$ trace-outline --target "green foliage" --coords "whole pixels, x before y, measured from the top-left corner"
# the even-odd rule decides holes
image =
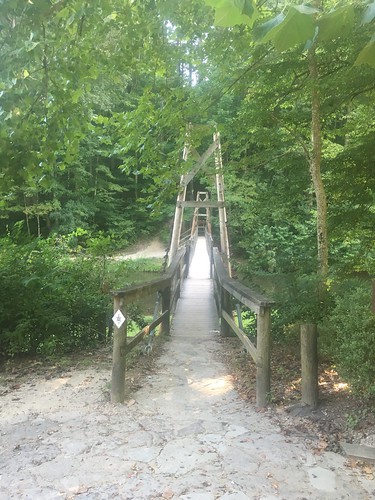
[[[161,259],[144,259],[137,261],[126,261],[118,262],[106,259],[107,251],[110,246],[110,239],[103,237],[87,241],[87,246],[92,256],[71,254],[63,239],[36,240],[21,246],[9,237],[1,239],[0,262],[0,347],[2,353],[9,355],[24,353],[31,354],[38,353],[47,354],[62,353],[103,342],[108,336],[107,327],[108,317],[112,304],[109,289],[119,288],[147,279],[161,271]],[[135,307],[130,317],[139,326],[144,326],[139,312]]]
[[[356,429],[361,423],[364,420],[368,417],[368,412],[367,408],[363,408],[365,409],[359,409],[356,411],[352,413],[345,414],[347,428],[351,430]]]
[[[276,299],[279,309],[282,310],[284,324],[303,323],[318,323],[327,313],[330,302],[328,294],[322,296],[321,283],[321,277],[315,274],[309,275],[292,275],[288,276],[284,283],[284,287],[276,294]]]
[[[333,294],[334,298],[334,306],[322,323],[321,330],[321,339],[322,349],[332,357],[340,373],[352,386],[355,391],[366,396],[375,396],[375,316],[371,312],[371,286],[370,282],[357,279],[352,279],[335,286]]]
[[[106,313],[108,309],[108,297],[101,294],[97,264],[87,259],[65,256],[62,249],[51,243],[41,240],[34,241],[24,246],[17,245],[8,239],[3,239],[0,256],[1,309],[0,332],[1,351],[8,354],[63,352],[96,343],[104,338]]]
[[[371,39],[361,51],[358,55],[357,60],[356,58],[355,65],[358,66],[363,64],[367,64],[373,68],[375,68],[375,35],[373,35]]]
[[[215,8],[215,25],[223,27],[227,27],[239,24],[246,24],[253,25],[259,14],[256,6],[256,2],[252,0],[205,0],[205,3],[210,6]]]
[[[266,32],[262,39],[262,43],[272,41],[278,51],[283,51],[300,44],[304,43],[308,40],[313,38],[315,30],[313,19],[310,13],[316,13],[316,9],[311,9],[307,7],[301,8],[302,6],[290,7],[286,15],[282,14],[278,15],[269,32],[264,25],[263,28]]]

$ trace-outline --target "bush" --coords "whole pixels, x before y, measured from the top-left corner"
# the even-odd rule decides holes
[[[371,283],[361,280],[349,280],[336,287],[333,293],[335,305],[330,313],[322,323],[321,332],[321,342],[323,350],[333,359],[339,372],[351,385],[356,392],[366,396],[375,396],[375,315],[371,313]]]
[[[22,246],[14,244],[9,238],[4,238],[0,252],[0,348],[3,353],[10,355],[25,353],[39,353],[50,354],[56,352],[64,352],[96,343],[104,331],[109,303],[109,297],[101,294],[99,274],[96,262],[89,259],[73,258],[63,252],[62,248],[48,241],[38,240]]]
[[[332,298],[329,293],[324,293],[324,300],[322,300],[321,287],[321,281],[319,275],[315,274],[262,274],[264,275],[259,274],[253,274],[251,278],[247,280],[247,285],[251,288],[259,291],[266,296],[275,300],[275,305],[272,310],[272,331],[273,339],[281,342],[290,341],[294,341],[298,338],[299,332],[299,324],[304,323],[316,323],[322,319],[332,305]]]
[[[66,243],[66,239],[60,237],[47,240],[38,239],[25,244],[15,243],[11,237],[3,238],[0,243],[0,352],[7,355],[28,354],[51,354],[67,352],[84,347],[92,346],[106,339],[108,318],[111,314],[112,299],[108,292],[112,289],[119,288],[141,281],[154,278],[156,273],[161,273],[162,259],[149,259],[122,261],[108,260],[106,254],[111,248],[111,239],[101,235],[86,241],[87,253],[77,255]],[[144,326],[139,313],[132,320],[141,326]]]

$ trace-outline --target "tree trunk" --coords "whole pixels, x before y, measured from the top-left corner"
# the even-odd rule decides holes
[[[315,409],[318,405],[318,339],[317,326],[314,324],[301,324],[300,330],[301,352],[301,380],[302,402],[310,406]]]
[[[29,220],[28,209],[27,204],[26,197],[24,194],[24,205],[25,209],[24,210],[26,223],[28,236],[30,237],[31,235],[30,224]]]
[[[315,45],[310,48],[308,55],[309,63],[309,70],[312,83],[312,127],[311,131],[312,135],[312,148],[310,160],[310,172],[314,188],[316,199],[317,221],[317,237],[318,259],[318,269],[323,281],[328,273],[328,244],[327,221],[327,207],[326,194],[321,175],[321,157],[322,147],[321,130],[320,107],[319,82],[318,66],[317,63]]]

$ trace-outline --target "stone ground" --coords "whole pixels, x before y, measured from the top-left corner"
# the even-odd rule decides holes
[[[259,500],[348,499],[363,500],[374,498],[375,484],[346,465],[346,458],[331,452],[314,453],[299,436],[283,436],[277,425],[239,396],[234,387],[226,365],[220,360],[223,347],[219,341],[210,280],[204,278],[198,266],[205,261],[202,253],[186,283],[176,313],[173,330],[164,352],[157,362],[157,373],[147,378],[142,387],[123,405],[110,405],[107,397],[111,374],[108,369],[98,368],[72,371],[53,378],[37,376],[2,394],[0,414],[0,499],[76,499],[81,500],[124,499]]]

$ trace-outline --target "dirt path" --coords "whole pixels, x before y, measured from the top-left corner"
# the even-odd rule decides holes
[[[263,414],[241,399],[235,390],[226,366],[220,361],[222,345],[218,340],[217,327],[205,304],[205,320],[198,314],[190,314],[183,326],[176,324],[164,353],[157,363],[157,374],[147,378],[143,387],[124,405],[111,405],[108,401],[110,369],[75,370],[52,379],[36,376],[0,397],[0,499],[76,499],[83,500],[124,499],[259,500],[348,499],[363,500],[373,498],[374,482],[366,480],[345,464],[345,457],[332,453],[314,454],[302,438],[282,435],[279,428]],[[201,280],[198,285],[200,291],[194,295],[188,293],[189,286],[200,280],[196,277],[188,281],[179,307],[186,306],[188,301],[194,301],[198,311],[211,287],[210,280]],[[195,326],[205,331],[194,333]]]
[[[117,260],[126,260],[130,259],[133,260],[143,258],[163,258],[166,253],[166,245],[162,243],[159,239],[155,238],[139,248],[133,249],[135,251],[123,252],[116,254],[114,258]]]
[[[199,500],[228,499],[238,500],[251,499],[370,499],[374,482],[366,481],[345,465],[345,458],[332,453],[312,454],[303,440],[293,437],[288,439],[264,416],[245,404],[234,390],[225,366],[218,360],[221,348],[214,331],[202,343],[193,345],[187,339],[171,340],[165,353],[158,363],[158,375],[147,380],[146,384],[127,405],[111,406],[106,397],[110,375],[109,370],[93,370],[75,371],[55,379],[35,378],[1,398],[0,481],[0,499],[11,499],[150,499],[173,498]]]

